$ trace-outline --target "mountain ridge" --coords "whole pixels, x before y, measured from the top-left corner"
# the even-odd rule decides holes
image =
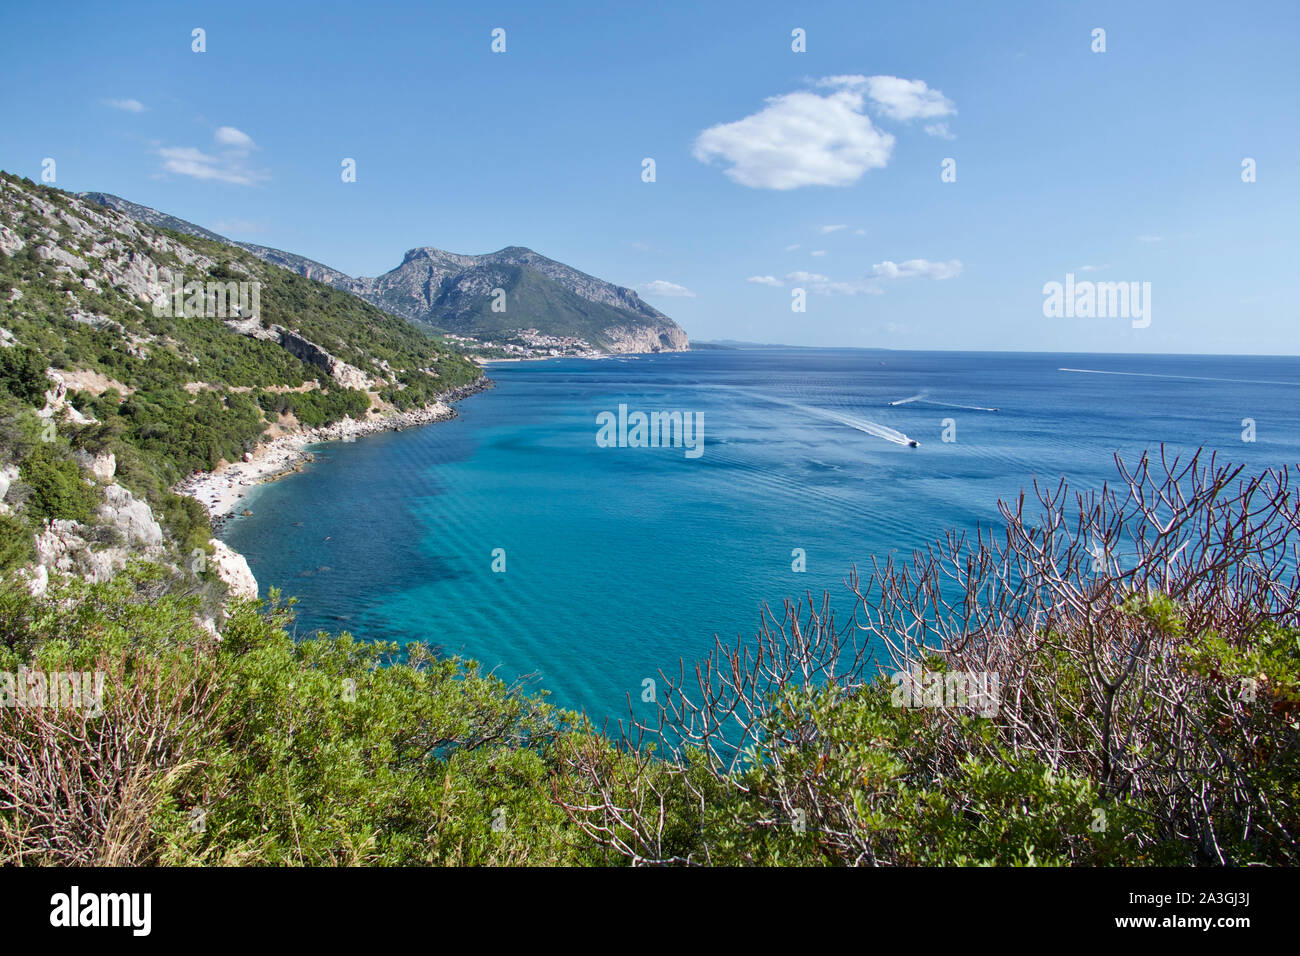
[[[242,248],[261,259],[345,291],[395,315],[434,330],[475,338],[511,341],[524,332],[569,338],[608,353],[679,351],[690,349],[687,335],[670,317],[644,302],[634,290],[601,279],[520,245],[478,255],[457,253],[431,246],[408,248],[398,266],[376,277],[355,277],[304,256],[271,247],[231,239],[196,224],[109,193],[91,191],[78,196],[108,207],[146,224]]]

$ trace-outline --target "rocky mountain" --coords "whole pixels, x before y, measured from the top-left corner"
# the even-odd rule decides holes
[[[550,335],[579,337],[609,352],[681,351],[690,347],[687,336],[670,318],[642,301],[634,291],[599,279],[522,247],[511,247],[485,255],[463,255],[428,247],[409,250],[398,267],[371,281],[365,297],[392,312],[439,329],[480,338],[499,338],[514,330],[533,328]]]
[[[597,350],[618,353],[688,350],[687,335],[671,318],[642,301],[635,291],[609,283],[523,247],[510,247],[484,255],[464,255],[429,247],[410,249],[397,267],[376,278],[356,278],[308,258],[269,247],[227,239],[197,225],[106,193],[83,193],[83,198],[109,207],[153,226],[240,247],[261,259],[358,296],[392,314],[430,328],[478,339],[501,340],[528,328],[542,335],[583,339]]]
[[[323,282],[356,294],[366,289],[367,285],[325,265],[305,257],[264,246],[230,239],[196,224],[114,195],[100,192],[84,192],[78,194],[79,198],[108,207],[138,221],[160,229],[164,229],[224,244],[237,246],[252,253],[260,259],[293,271],[308,278]]]

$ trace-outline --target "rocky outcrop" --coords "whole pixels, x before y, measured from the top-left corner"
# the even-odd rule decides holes
[[[87,263],[82,259],[57,246],[46,245],[37,246],[36,251],[38,258],[55,261],[75,271],[80,271],[88,268]]]
[[[94,582],[107,581],[124,568],[130,559],[139,557],[155,559],[163,555],[163,533],[146,502],[138,500],[126,489],[118,485],[109,485],[104,492],[104,500],[98,509],[99,525],[87,525],[73,520],[59,519],[47,523],[34,539],[37,571],[35,577],[29,575],[33,588],[45,589],[39,580],[48,580],[49,571],[78,575]]]
[[[257,599],[259,590],[258,584],[244,556],[217,539],[212,539],[210,543],[214,550],[212,561],[217,575],[227,586],[229,593],[232,597]]]
[[[0,514],[8,514],[11,506],[4,500],[13,484],[19,477],[19,468],[14,464],[0,469]]]
[[[84,425],[95,423],[95,419],[78,411],[67,399],[68,387],[62,376],[51,368],[46,371],[46,376],[54,381],[54,387],[44,392],[45,404],[36,414],[39,418],[58,421],[65,413],[73,423]]]
[[[84,451],[77,451],[72,455],[80,467],[89,471],[95,478],[105,482],[112,481],[116,473],[116,458],[113,452],[106,452],[96,456]]]
[[[104,481],[111,481],[116,475],[116,458],[114,452],[108,452],[103,454],[95,456],[90,465],[90,470],[95,477]]]
[[[147,503],[137,499],[124,487],[114,484],[106,487],[104,491],[104,500],[99,509],[99,516],[105,524],[115,529],[127,544],[147,549],[161,547],[163,543],[163,532]]]
[[[300,335],[277,326],[271,326],[271,330],[278,335],[279,344],[297,358],[326,372],[342,387],[350,388],[367,389],[371,387],[371,381],[361,370],[340,360],[315,343],[308,340]]]
[[[618,354],[672,351],[684,351],[689,349],[689,342],[685,333],[674,324],[635,328],[623,327],[606,328],[604,332],[609,341],[608,350]]]
[[[12,230],[4,224],[0,223],[0,252],[11,256],[23,249],[26,245],[23,239]]]

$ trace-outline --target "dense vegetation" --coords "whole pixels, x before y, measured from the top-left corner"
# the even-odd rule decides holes
[[[1124,571],[1078,565],[1085,604],[1023,619],[1013,610],[1044,585],[1029,572],[1005,604],[996,597],[939,642],[909,645],[891,615],[924,599],[935,622],[963,598],[931,603],[943,564],[920,555],[911,575],[885,569],[870,588],[850,581],[862,617],[837,627],[830,612],[791,605],[754,639],[720,651],[698,687],[672,686],[647,734],[615,742],[532,693],[423,647],[362,644],[345,635],[293,640],[290,604],[239,605],[217,639],[194,623],[193,601],[168,590],[158,571],[143,566],[104,585],[71,581],[39,600],[14,585],[0,591],[0,671],[102,671],[106,676],[101,716],[84,709],[0,707],[0,862],[214,864],[849,864],[1294,865],[1300,822],[1300,630],[1295,626],[1295,573],[1270,563],[1293,541],[1297,507],[1284,473],[1229,487],[1235,472],[1194,474],[1180,508],[1160,520],[1168,539],[1147,541]],[[1001,674],[996,707],[929,694],[975,664]],[[1065,550],[1013,513],[996,538],[1062,556]],[[925,699],[901,703],[889,662],[924,673]],[[861,654],[843,641],[846,632],[891,627],[893,646]],[[1002,575],[994,551],[978,549],[968,587]],[[1159,565],[1164,590],[1147,589],[1143,572]],[[718,715],[749,714],[742,736]],[[1244,530],[1236,521],[1243,503],[1258,522]]]
[[[70,388],[67,404],[95,422],[78,426],[66,412],[55,413],[53,441],[14,441],[0,451],[0,464],[22,465],[22,481],[11,492],[26,495],[25,518],[30,524],[57,517],[89,518],[87,494],[74,479],[77,453],[115,455],[118,481],[147,502],[185,553],[211,537],[201,507],[167,490],[192,471],[209,470],[249,453],[281,413],[291,413],[303,427],[318,427],[378,410],[417,408],[480,377],[478,368],[435,337],[348,294],[264,262],[242,248],[112,218],[112,227],[95,225],[92,215],[113,215],[99,206],[87,207],[61,191],[0,172],[0,223],[26,245],[10,254],[0,254],[0,325],[8,334],[0,351],[0,428],[15,435],[38,427],[31,413],[45,404],[45,392],[54,386],[45,371],[100,376],[94,387]],[[179,270],[188,280],[260,282],[261,325],[290,329],[374,378],[377,405],[364,390],[343,387],[272,340],[237,333],[217,318],[161,315],[109,280],[100,267],[105,259]],[[84,269],[50,256],[51,246],[84,262]]]

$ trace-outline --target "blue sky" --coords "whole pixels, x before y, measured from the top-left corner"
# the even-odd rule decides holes
[[[398,264],[405,249],[424,244],[471,254],[519,244],[639,291],[696,337],[863,347],[1300,354],[1300,122],[1300,4],[1165,3],[749,3],[158,3],[6,4],[0,15],[0,49],[7,72],[0,96],[0,167],[39,180],[43,158],[55,158],[58,187],[112,192],[239,238],[300,253],[355,275],[376,275]],[[1151,283],[1151,325],[1137,329],[1125,318],[1045,318],[1043,286],[1069,273],[1082,280]],[[342,158],[357,160],[357,182],[341,182]],[[806,313],[791,312],[791,289],[805,289]],[[190,50],[194,27],[206,30],[206,53]],[[492,53],[492,29],[505,29],[506,52]],[[791,51],[793,29],[806,30],[806,52]],[[956,160],[956,182],[940,181],[945,158]],[[642,182],[643,158],[655,159],[656,182]],[[1241,181],[1245,157],[1256,160],[1256,182]],[[1105,29],[1106,52],[1092,52],[1094,28]]]

